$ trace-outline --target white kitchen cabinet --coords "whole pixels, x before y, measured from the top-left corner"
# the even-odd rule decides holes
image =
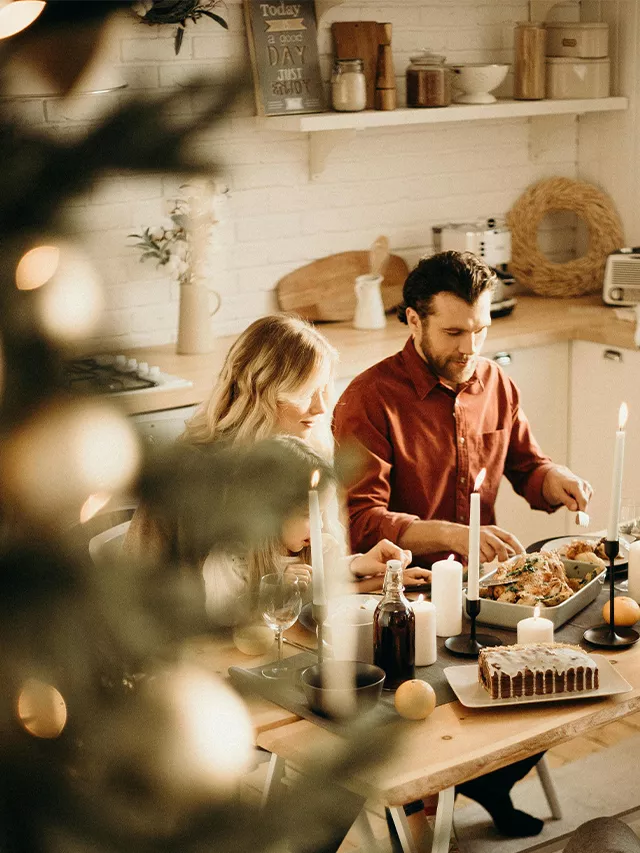
[[[175,441],[184,431],[185,421],[189,419],[196,410],[197,406],[193,405],[177,408],[157,411],[148,413],[133,415],[131,417],[137,431],[144,441],[154,444],[165,445]]]
[[[573,470],[588,479],[594,488],[594,495],[589,508],[592,529],[606,528],[610,499],[614,443],[620,404],[625,400],[630,408],[627,428],[622,496],[640,504],[640,482],[637,471],[640,454],[640,352],[576,340],[573,344],[571,363],[571,391],[569,416],[570,432],[570,463]]]
[[[568,464],[568,440],[567,403],[569,396],[569,342],[563,342],[544,346],[511,350],[506,353],[495,353],[489,356],[496,360],[517,385],[521,393],[521,405],[531,425],[534,434],[543,451],[557,463]],[[496,505],[497,523],[517,536],[525,547],[538,539],[562,535],[566,532],[569,513],[562,509],[553,514],[532,510],[524,499],[515,493],[507,479],[503,478]]]

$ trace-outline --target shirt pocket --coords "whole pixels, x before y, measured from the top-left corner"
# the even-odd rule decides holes
[[[509,430],[502,429],[479,434],[473,437],[470,458],[470,468],[472,476],[476,476],[482,468],[486,468],[486,477],[482,489],[485,497],[492,496],[494,500],[503,474],[509,443]]]

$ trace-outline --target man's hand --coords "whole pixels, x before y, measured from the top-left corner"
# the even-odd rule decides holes
[[[495,525],[480,526],[480,558],[482,562],[490,562],[495,559],[503,561],[517,554],[525,553],[525,549],[517,538],[512,534]],[[468,526],[456,525],[459,531],[455,541],[451,541],[451,549],[462,556],[468,556],[469,530]]]
[[[563,466],[557,466],[549,471],[545,477],[542,489],[543,498],[551,505],[555,507],[565,506],[571,511],[585,511],[592,496],[593,490],[590,484],[577,476],[567,468]]]
[[[365,554],[355,556],[351,562],[351,572],[357,577],[364,577],[386,573],[386,562],[393,559],[402,561],[403,570],[411,562],[412,554],[410,550],[404,550],[389,540],[383,539]]]

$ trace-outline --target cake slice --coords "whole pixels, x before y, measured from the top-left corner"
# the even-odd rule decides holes
[[[491,695],[492,699],[580,692],[599,688],[598,663],[578,646],[558,643],[536,643],[538,644],[489,647],[481,649],[478,660],[478,673],[479,681]]]

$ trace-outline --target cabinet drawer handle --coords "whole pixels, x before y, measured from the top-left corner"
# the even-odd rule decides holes
[[[606,349],[603,354],[604,358],[611,361],[616,362],[623,362],[623,357],[621,352],[617,350],[611,349]]]
[[[512,360],[510,353],[506,352],[498,352],[493,358],[494,362],[501,366],[505,366],[511,364]]]

